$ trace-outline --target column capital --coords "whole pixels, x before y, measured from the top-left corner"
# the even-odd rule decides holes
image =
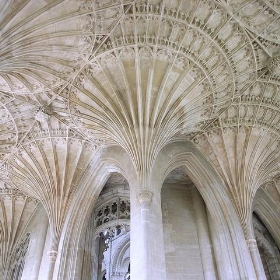
[[[58,251],[50,251],[46,254],[48,255],[49,259],[51,262],[55,262],[58,254]]]
[[[148,204],[150,204],[152,200],[154,194],[153,193],[153,192],[147,189],[144,189],[140,190],[137,194],[137,198],[138,200],[141,205],[145,203]]]
[[[256,249],[257,248],[257,244],[256,239],[250,238],[251,239],[247,239],[246,242],[247,245],[250,251]]]

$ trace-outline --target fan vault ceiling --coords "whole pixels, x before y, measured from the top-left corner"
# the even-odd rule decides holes
[[[29,0],[13,1],[0,1],[0,162],[2,179],[8,181],[11,186],[19,188],[40,200],[48,210],[54,227],[59,234],[69,199],[94,159],[97,150],[112,144],[122,146],[131,157],[137,171],[145,178],[160,150],[169,142],[183,139],[192,140],[218,171],[235,203],[237,209],[253,197],[258,188],[279,176],[280,151],[279,146],[280,116],[280,2],[265,0],[216,0],[194,0],[187,3],[183,0],[164,1],[94,0]],[[279,186],[275,182],[274,189],[279,192]],[[240,210],[239,217],[243,217],[244,213]]]

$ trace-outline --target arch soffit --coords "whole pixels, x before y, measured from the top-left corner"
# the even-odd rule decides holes
[[[257,241],[259,241],[258,244],[258,246],[262,247],[267,254],[272,257],[276,257],[276,253],[274,249],[267,239],[259,232],[257,230],[255,233]]]
[[[124,176],[127,181],[128,181],[129,185],[129,186],[133,185],[133,182],[137,181],[137,175],[133,163],[131,159],[127,153],[122,147],[118,146],[110,146],[105,148],[102,152],[100,159],[100,164],[101,162],[108,173],[117,172]]]
[[[234,207],[223,185],[223,182],[215,170],[206,159],[196,148],[193,144],[188,141],[174,141],[163,148],[156,159],[154,164],[153,177],[151,181],[157,194],[160,194],[163,181],[170,171],[180,166],[184,166],[190,179],[193,181],[203,198],[211,216],[215,229],[219,236],[219,242],[224,254],[222,260],[229,259],[227,274],[236,277],[251,277],[254,275],[252,263],[244,263],[242,256],[247,253],[249,258],[249,252],[244,239],[244,235]],[[232,258],[234,252],[235,257]],[[224,271],[220,273],[226,273]]]
[[[264,190],[260,188],[256,193],[253,203],[253,211],[257,213],[261,220],[265,225],[275,241],[278,247],[280,247],[280,217],[279,213],[280,209],[277,209],[277,207],[272,200],[265,192]]]
[[[82,200],[84,204],[86,200],[94,200],[90,202],[90,204],[94,203],[101,191],[109,177],[111,173],[116,172],[121,174],[128,182],[130,186],[133,181],[135,181],[136,173],[132,162],[125,150],[119,146],[110,146],[101,150],[98,156],[98,159],[92,167],[91,165],[91,170],[92,174],[90,178],[83,186],[80,190],[80,194],[78,200]],[[93,193],[95,198],[93,198]]]
[[[125,150],[118,146],[110,146],[100,151],[99,158],[95,165],[91,167],[92,171],[91,179],[87,181],[79,191],[75,200],[71,202],[72,209],[79,209],[83,208],[83,217],[88,217],[83,220],[86,221],[89,217],[91,212],[94,204],[111,173],[116,172],[120,173],[125,177],[129,184],[135,179],[136,174],[131,161],[128,155]],[[73,214],[75,217],[80,215],[80,211],[72,211],[68,211]],[[74,217],[72,215],[67,218],[73,221]]]
[[[225,190],[223,186],[223,182],[214,168],[194,145],[194,144],[188,141],[177,141],[172,143],[165,146],[160,152],[155,162],[151,180],[152,185],[156,191],[161,188],[164,181],[168,174],[173,170],[178,167],[183,166],[185,167],[188,175],[201,193],[204,199],[206,199],[205,195],[208,193],[203,190],[210,189],[212,194],[214,189],[219,193],[225,195]]]
[[[97,199],[103,187],[112,172],[117,172],[123,175],[127,180],[130,185],[135,175],[134,167],[128,155],[125,150],[118,146],[110,146],[101,150],[99,154],[99,160],[91,167],[92,173],[89,180],[83,184],[76,195],[76,199],[73,199],[69,208],[69,214],[66,218],[65,225],[63,228],[62,235],[68,237],[60,241],[60,254],[63,255],[63,249],[67,250],[67,244],[77,244],[74,246],[78,247],[81,235],[83,230],[86,226],[95,202]],[[72,258],[73,262],[77,261],[77,255],[63,259],[60,265],[64,267],[66,261]],[[61,271],[59,277],[64,277],[62,274],[66,272]]]
[[[160,193],[163,182],[169,172],[178,167],[183,166],[185,167],[188,175],[195,185],[202,196],[214,222],[218,220],[223,223],[226,223],[233,232],[237,233],[242,231],[235,209],[223,185],[223,183],[218,174],[210,164],[191,142],[187,141],[177,141],[167,145],[162,149],[157,158],[154,165],[153,176],[151,179],[151,183],[155,192]],[[239,223],[240,227],[235,226]]]

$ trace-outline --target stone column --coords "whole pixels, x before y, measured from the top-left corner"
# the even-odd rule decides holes
[[[256,239],[252,238],[250,238],[246,240],[247,245],[251,256],[255,271],[256,275],[258,280],[266,280],[266,278],[263,266],[259,252],[257,245]]]
[[[131,187],[132,191],[130,198],[131,204],[131,216],[130,220],[131,224],[130,231],[130,267],[131,279],[136,280],[152,280],[156,279],[165,280],[166,278],[165,258],[164,243],[162,221],[161,198],[160,187],[157,192],[153,192],[147,189],[141,189],[138,193],[134,193],[135,188]]]
[[[217,279],[215,267],[215,262],[214,255],[212,251],[212,242],[210,236],[210,230],[209,230],[207,214],[205,204],[203,198],[194,186],[191,190],[195,215],[195,218],[199,243],[201,258],[203,270],[204,278],[206,280],[213,280]]]
[[[80,243],[77,252],[77,257],[79,261],[76,262],[75,273],[75,278],[78,279],[84,279],[81,277],[85,277],[82,275],[87,275],[89,276],[91,272],[87,268],[87,264],[88,258],[87,253],[85,250],[84,245],[83,247]],[[88,248],[90,248],[90,244],[86,244],[88,245]]]
[[[141,252],[139,252],[139,265],[138,263],[142,276],[138,279],[145,280],[151,280],[150,268],[149,251],[149,238],[152,236],[149,236],[150,218],[150,204],[152,200],[153,194],[151,191],[147,190],[141,190],[137,195],[138,201],[140,205],[141,216],[140,223],[139,241],[141,245]]]
[[[92,280],[96,280],[98,279],[99,263],[99,244],[100,238],[98,234],[94,239],[93,250],[93,276]]]
[[[56,260],[57,258],[58,252],[54,250],[48,252],[49,264],[48,270],[47,277],[48,280],[52,280],[53,278],[54,269]]]
[[[47,233],[49,224],[48,223],[48,218],[42,206],[35,215],[28,227],[27,231],[31,231],[31,235],[30,244],[28,250],[28,254],[26,260],[22,276],[22,280],[39,280],[39,273],[43,255],[44,251]]]
[[[210,232],[211,239],[213,243],[213,249],[216,262],[217,266],[217,272],[218,276],[217,279],[224,279],[225,276],[227,276],[227,270],[228,262],[228,258],[224,258],[223,256],[223,252],[224,248],[222,248],[220,241],[220,234],[215,226],[214,221],[211,216],[208,210],[207,211],[207,215]]]

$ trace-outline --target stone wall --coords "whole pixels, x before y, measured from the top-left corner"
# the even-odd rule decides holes
[[[184,185],[164,184],[162,191],[162,209],[164,234],[165,250],[166,261],[167,279],[170,280],[197,280],[204,279],[198,236],[196,225],[195,216],[192,198],[191,189]]]
[[[26,227],[26,232],[30,233],[30,241],[26,256],[25,265],[22,276],[21,280],[32,280],[45,279],[48,261],[47,260],[47,252],[49,249],[49,239],[50,241],[49,232],[49,227],[48,218],[44,209],[41,205],[35,214],[32,218],[27,228]]]

